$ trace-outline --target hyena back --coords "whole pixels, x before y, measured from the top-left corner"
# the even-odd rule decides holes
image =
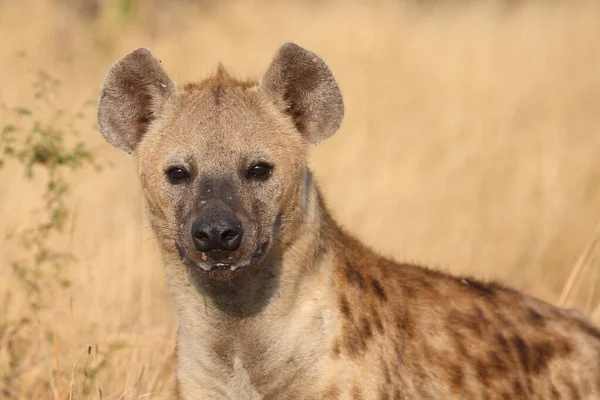
[[[427,399],[451,398],[494,399],[600,399],[600,332],[583,318],[495,283],[480,282],[382,258],[343,230],[331,217],[306,162],[309,148],[333,135],[341,125],[344,109],[341,93],[329,68],[317,55],[289,42],[282,45],[261,81],[241,81],[229,75],[220,65],[215,75],[200,82],[177,87],[147,49],[137,49],[113,64],[105,80],[98,108],[99,129],[110,144],[135,156],[151,223],[161,248],[172,303],[178,316],[177,365],[177,396],[182,399]]]

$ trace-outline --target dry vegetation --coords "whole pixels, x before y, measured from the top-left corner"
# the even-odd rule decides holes
[[[321,54],[336,73],[346,100],[348,114],[338,135],[315,151],[311,163],[339,220],[369,244],[398,259],[428,264],[445,270],[501,280],[541,298],[581,309],[600,324],[600,251],[595,248],[600,209],[600,3],[593,1],[563,2],[530,2],[508,8],[493,2],[418,6],[400,2],[255,2],[229,1],[219,6],[155,3],[155,9],[122,10],[113,2],[94,19],[82,16],[65,1],[0,1],[0,102],[11,108],[32,103],[31,82],[40,67],[62,81],[56,103],[69,112],[95,97],[110,62],[137,46],[149,46],[178,81],[202,78],[220,61],[243,76],[259,76],[280,43],[290,39]],[[88,167],[74,171],[67,233],[52,245],[78,257],[64,273],[73,282],[69,288],[50,287],[51,306],[32,312],[27,305],[27,294],[10,269],[10,261],[23,256],[23,250],[4,235],[36,223],[31,210],[40,205],[39,179],[27,182],[18,163],[9,163],[0,170],[0,326],[29,312],[34,319],[10,341],[0,333],[0,398],[167,398],[171,383],[170,362],[175,326],[154,241],[142,211],[135,168],[129,157],[108,147],[93,126],[95,110],[91,106],[78,123],[84,139],[102,161],[112,163],[100,173]]]

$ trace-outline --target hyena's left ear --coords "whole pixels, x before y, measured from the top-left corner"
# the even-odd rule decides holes
[[[344,113],[344,107],[341,92],[331,71],[319,56],[293,43],[287,42],[282,45],[260,83],[261,90],[269,95],[281,109],[292,117],[298,130],[309,143],[316,144],[330,137],[339,129]]]
[[[110,68],[103,85],[98,106],[97,115],[100,132],[110,144],[131,154],[140,142],[152,121],[159,115],[166,101],[175,92],[175,85],[149,50],[143,48],[139,48],[120,59]]]

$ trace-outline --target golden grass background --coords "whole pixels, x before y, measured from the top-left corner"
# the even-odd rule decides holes
[[[30,103],[32,73],[41,67],[62,80],[58,101],[67,111],[90,99],[95,100],[105,72],[113,61],[139,45],[149,47],[178,82],[202,78],[213,71],[218,60],[242,77],[260,77],[280,43],[289,39],[320,54],[333,69],[346,100],[346,116],[340,132],[313,152],[311,163],[339,222],[384,254],[457,273],[497,279],[545,300],[581,309],[598,324],[600,320],[600,252],[594,247],[600,215],[600,4],[595,1],[502,3],[489,1],[428,3],[336,1],[232,1],[216,3],[142,3],[134,17],[123,18],[113,1],[94,19],[82,17],[68,1],[0,0],[0,101],[12,107]],[[58,246],[72,250],[79,260],[67,271],[74,286],[52,294],[52,307],[39,313],[37,326],[24,333],[25,365],[11,388],[13,395],[40,398],[167,398],[171,384],[170,359],[176,326],[166,294],[161,263],[142,211],[135,166],[128,156],[109,147],[92,127],[95,110],[89,109],[83,137],[112,166],[99,173],[91,169],[76,172],[73,177],[72,210],[69,234]],[[9,232],[32,223],[31,209],[40,204],[37,184],[23,180],[22,170],[11,164],[0,170],[0,232]],[[4,319],[23,311],[24,295],[7,265],[19,253],[18,248],[2,234],[0,238],[0,302],[4,302]],[[81,395],[85,370],[106,359],[94,380],[90,395]],[[58,332],[52,346],[44,338],[46,327]]]

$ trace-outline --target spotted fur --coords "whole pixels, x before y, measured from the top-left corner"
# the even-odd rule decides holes
[[[105,80],[98,109],[100,131],[112,145],[133,154],[137,162],[149,216],[161,248],[171,299],[179,320],[177,351],[177,397],[181,399],[512,399],[600,399],[600,331],[575,312],[563,310],[496,283],[450,275],[418,266],[398,263],[382,257],[358,241],[334,221],[306,163],[309,147],[336,133],[344,113],[341,94],[330,70],[317,55],[288,42],[281,47],[267,72],[259,82],[234,79],[221,66],[213,77],[178,88],[147,49],[136,50],[114,64]],[[207,202],[218,202],[244,221],[244,237],[241,247],[231,257],[235,270],[206,271],[198,267],[211,257],[195,251],[188,238],[190,224]],[[247,181],[243,172],[252,160],[265,158],[274,165],[272,178],[261,183]],[[163,174],[174,163],[190,170],[189,181],[179,185],[170,184]]]

